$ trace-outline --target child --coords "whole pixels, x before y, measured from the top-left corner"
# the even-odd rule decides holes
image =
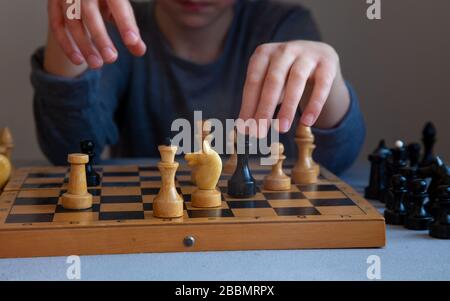
[[[285,145],[287,156],[294,156],[296,146],[292,137],[298,122],[313,127],[317,146],[314,157],[318,162],[337,173],[344,171],[356,158],[364,141],[365,129],[357,98],[351,87],[344,82],[338,56],[332,47],[321,42],[318,31],[310,13],[302,7],[261,0],[156,0],[151,2],[131,3],[127,0],[83,0],[81,20],[69,20],[65,17],[67,8],[64,0],[49,0],[50,31],[46,48],[38,50],[32,58],[32,82],[35,90],[34,107],[39,142],[44,153],[55,164],[66,164],[66,153],[77,151],[79,141],[87,138],[95,140],[98,154],[109,144],[113,157],[158,157],[157,147],[170,133],[172,121],[177,118],[192,120],[193,110],[202,111],[204,118],[265,120],[275,118],[280,119],[281,142]],[[260,135],[267,131],[267,124],[262,123]]]

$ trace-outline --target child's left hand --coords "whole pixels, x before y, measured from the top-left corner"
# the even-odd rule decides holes
[[[306,104],[302,104],[303,111],[300,123],[311,127],[317,120],[328,99],[330,109],[323,124],[332,127],[341,120],[349,108],[350,100],[346,86],[341,73],[339,57],[335,50],[330,46],[321,42],[299,41],[291,41],[293,42],[264,44],[258,47],[250,60],[243,95],[243,101],[240,114],[240,118],[244,120],[253,119],[259,121],[259,136],[266,135],[269,123],[274,116],[277,105],[282,104],[277,117],[280,126],[279,130],[283,133],[288,131],[291,126],[308,83],[312,85],[311,95]]]

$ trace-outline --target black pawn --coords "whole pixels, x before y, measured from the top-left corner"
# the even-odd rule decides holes
[[[444,239],[450,239],[450,186],[440,186],[438,191],[439,199],[437,214],[435,220],[430,227],[430,236],[437,238]]]
[[[88,187],[95,187],[100,185],[101,179],[100,175],[96,172],[93,166],[93,162],[95,154],[94,150],[95,148],[93,141],[89,140],[85,140],[80,143],[81,151],[83,154],[87,154],[89,157],[89,162],[86,166],[86,173],[87,183]]]
[[[387,189],[386,184],[386,162],[387,158],[391,155],[391,151],[387,148],[384,140],[381,140],[377,148],[368,158],[371,164],[369,184],[365,189],[365,198],[370,199],[380,199],[381,196],[385,191]]]
[[[235,172],[232,176],[228,181],[228,186],[227,191],[228,195],[234,198],[246,198],[253,197],[256,193],[256,183],[253,177],[249,168],[248,161],[248,154],[250,146],[249,142],[248,137],[245,137],[245,150],[244,154],[237,154],[237,164]]]
[[[392,176],[400,174],[402,168],[407,167],[407,150],[404,143],[401,141],[397,141],[395,144],[395,148],[391,149],[392,155],[387,159],[386,164],[386,174],[385,183],[386,187],[385,192],[381,195],[380,200],[381,202],[386,203],[389,196],[389,190],[391,186],[392,181]]]
[[[385,220],[387,224],[396,225],[403,225],[405,219],[406,213],[405,206],[405,202],[407,195],[407,191],[406,184],[407,186],[406,178],[400,175],[394,175],[391,179],[391,187],[387,196],[386,203],[386,209],[384,213]]]
[[[424,147],[424,154],[422,160],[420,164],[422,166],[426,166],[432,163],[434,159],[433,150],[434,145],[436,142],[437,131],[433,123],[429,122],[425,125],[425,126],[422,133],[422,140]]]
[[[413,230],[427,230],[429,226],[432,221],[431,215],[425,210],[425,206],[429,201],[427,190],[427,183],[423,180],[417,179],[412,182],[412,190],[410,196],[411,203],[411,207],[405,220],[405,228]]]

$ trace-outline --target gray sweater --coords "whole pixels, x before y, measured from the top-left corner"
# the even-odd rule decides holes
[[[204,118],[231,119],[238,117],[248,61],[257,46],[264,43],[297,40],[320,40],[320,35],[309,11],[300,6],[275,3],[263,0],[257,1],[241,0],[235,6],[235,16],[226,38],[223,52],[217,60],[209,64],[201,65],[176,57],[171,51],[155,22],[152,3],[135,3],[134,8],[142,36],[148,47],[146,55],[139,58],[133,57],[123,45],[116,30],[110,25],[109,31],[119,51],[119,60],[114,64],[105,66],[100,70],[88,70],[77,78],[69,79],[51,75],[42,70],[44,49],[39,49],[32,57],[32,70],[31,79],[34,89],[34,111],[38,138],[42,151],[53,164],[66,164],[67,153],[79,151],[79,140],[92,139],[96,144],[96,153],[100,155],[106,146],[111,146],[113,157],[143,158],[159,156],[157,147],[165,138],[174,135],[170,131],[172,121],[177,118],[193,119],[193,110],[202,111]],[[365,129],[356,94],[348,84],[351,96],[351,107],[344,119],[335,129],[313,129],[317,146],[314,156],[316,161],[338,174],[350,166],[358,155],[364,140]],[[290,132],[280,137],[285,146],[287,157],[295,156],[296,146],[293,140],[295,125]]]

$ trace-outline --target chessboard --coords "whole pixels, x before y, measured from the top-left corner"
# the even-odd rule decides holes
[[[80,255],[161,252],[239,250],[336,248],[372,248],[385,246],[385,221],[373,206],[344,182],[322,167],[318,183],[310,185],[292,185],[291,190],[282,192],[266,191],[262,189],[262,178],[270,172],[270,167],[264,167],[252,162],[251,169],[259,187],[257,194],[249,199],[233,199],[226,194],[227,181],[231,176],[223,173],[218,185],[222,192],[222,206],[214,209],[199,209],[191,206],[190,197],[195,187],[191,182],[190,169],[185,165],[181,164],[176,176],[177,190],[184,198],[184,217],[174,219],[159,219],[152,215],[152,202],[161,185],[160,174],[156,166],[100,166],[95,168],[103,178],[100,186],[88,188],[94,199],[92,209],[77,211],[66,210],[62,207],[60,198],[67,189],[69,167],[31,167],[16,170],[0,198],[0,258]],[[288,175],[292,165],[286,164],[284,169]]]

